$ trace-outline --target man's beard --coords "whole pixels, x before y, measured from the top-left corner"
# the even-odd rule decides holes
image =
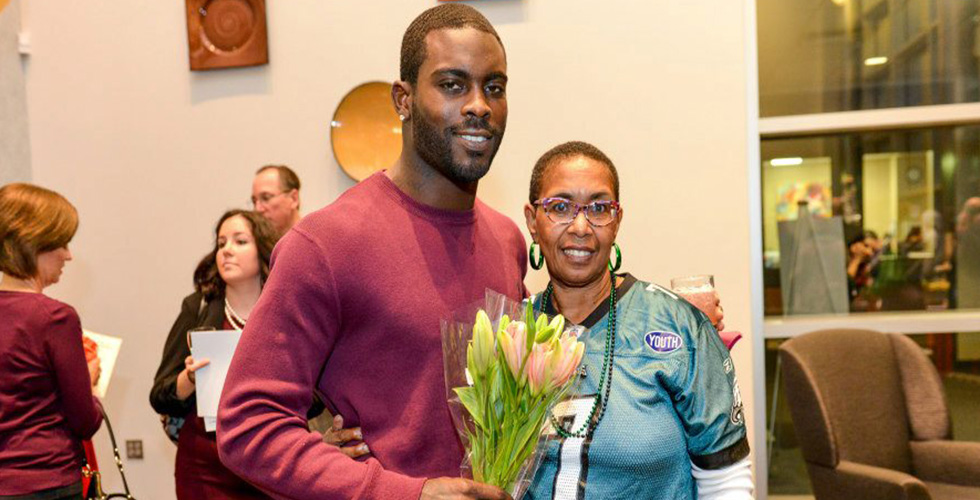
[[[469,119],[459,125],[451,127],[441,131],[434,125],[426,120],[418,108],[413,105],[412,119],[411,123],[414,143],[417,152],[421,159],[438,171],[445,177],[456,184],[468,184],[478,181],[488,172],[499,145],[503,130],[494,129],[489,124],[486,119],[476,118]],[[481,156],[470,156],[462,163],[456,162],[453,157],[452,143],[455,139],[454,131],[466,129],[476,129],[488,131],[492,136],[489,140],[497,140],[496,145]]]

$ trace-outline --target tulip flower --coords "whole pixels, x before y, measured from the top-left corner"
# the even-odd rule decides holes
[[[531,300],[527,300],[525,307],[525,323],[527,332],[525,352],[530,352],[536,339],[536,334],[533,304]]]
[[[511,373],[517,381],[519,386],[522,388],[526,380],[526,375],[522,370],[522,366],[525,357],[526,325],[522,322],[510,322],[503,330],[498,333],[498,349],[502,354]]]
[[[551,373],[552,377],[549,388],[552,390],[562,386],[570,379],[579,365],[584,354],[584,343],[577,341],[576,337],[566,332],[558,341],[552,350],[552,354],[549,360],[551,367]]]
[[[498,326],[498,331],[501,331],[506,329],[511,322],[511,320],[507,314],[504,314],[501,319]]]
[[[528,383],[532,393],[535,397],[551,386],[552,373],[553,365],[551,361],[551,356],[554,351],[545,344],[535,344],[527,360],[525,368]]]
[[[467,350],[467,359],[471,374],[474,378],[481,377],[485,374],[495,355],[494,336],[492,326],[488,316],[483,310],[480,310],[477,315],[475,324],[473,328],[473,339],[472,343]]]
[[[549,324],[552,329],[559,334],[563,334],[561,333],[564,332],[565,320],[564,316],[559,314],[555,316]]]
[[[548,324],[546,316],[543,314],[538,316],[535,326],[535,343],[547,343],[551,340],[555,333],[555,330]]]

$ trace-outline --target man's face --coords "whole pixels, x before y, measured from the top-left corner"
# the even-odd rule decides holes
[[[426,58],[420,68],[417,82],[414,88],[411,110],[411,124],[415,148],[420,158],[450,180],[457,183],[473,183],[486,174],[499,147],[505,130],[507,117],[506,84],[506,61],[503,49],[494,36],[471,28],[438,30],[430,32],[426,39]]]
[[[280,233],[287,231],[294,220],[299,207],[299,195],[297,190],[283,191],[279,178],[279,173],[274,169],[269,169],[258,174],[253,181],[252,194],[252,201],[256,211],[271,222],[275,229]]]

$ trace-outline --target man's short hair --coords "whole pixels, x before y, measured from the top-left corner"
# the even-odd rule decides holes
[[[620,193],[618,172],[611,159],[596,147],[588,143],[580,141],[571,141],[556,146],[543,154],[536,163],[533,169],[530,182],[529,200],[532,204],[540,198],[541,184],[548,170],[561,160],[583,156],[604,165],[612,177],[614,198],[618,201],[620,197]]]
[[[503,50],[503,45],[498,34],[489,21],[478,11],[472,7],[461,4],[444,4],[429,9],[420,14],[409,26],[404,34],[401,47],[400,72],[400,80],[413,84],[417,83],[420,68],[426,57],[426,37],[429,32],[437,30],[471,28],[493,35]]]
[[[38,254],[66,247],[76,233],[78,225],[78,216],[75,207],[61,195],[55,192],[35,185],[23,183],[13,183],[0,188],[0,272],[19,279],[32,279],[38,276],[37,261]]]
[[[284,192],[288,192],[292,190],[300,190],[301,186],[300,179],[294,171],[285,165],[267,165],[260,168],[256,171],[256,176],[268,170],[277,170],[280,182],[280,189]]]

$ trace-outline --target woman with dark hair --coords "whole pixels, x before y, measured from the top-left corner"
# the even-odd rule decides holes
[[[535,308],[551,315],[562,313],[569,322],[589,328],[580,339],[587,345],[578,395],[553,413],[552,430],[558,437],[550,442],[526,499],[603,498],[752,499],[751,471],[742,404],[731,358],[707,315],[669,290],[618,271],[623,257],[616,240],[623,217],[617,172],[611,160],[595,146],[577,141],[554,147],[540,158],[532,172],[529,202],[524,208],[528,230],[534,241],[529,256],[535,270],[546,266],[550,281],[545,291],[534,297]]]
[[[83,441],[95,434],[102,422],[102,415],[92,389],[100,374],[98,358],[86,363],[79,317],[73,307],[43,295],[43,289],[58,282],[65,262],[73,258],[68,246],[79,226],[76,209],[58,193],[31,184],[10,184],[0,188],[0,373],[0,499],[30,500],[34,499],[57,500],[81,497]]]
[[[195,329],[242,330],[258,298],[269,271],[270,256],[276,241],[275,233],[267,221],[256,213],[242,210],[230,210],[223,215],[216,226],[214,248],[202,259],[194,273],[195,292],[183,300],[181,311],[170,332],[150,395],[150,402],[154,409],[174,422],[169,431],[177,434],[177,452],[175,472],[177,498],[181,500],[268,498],[264,494],[233,474],[221,464],[217,452],[214,432],[205,432],[203,420],[196,413],[195,386],[195,372],[209,363],[207,359],[194,359],[190,354],[187,338],[188,332]]]

